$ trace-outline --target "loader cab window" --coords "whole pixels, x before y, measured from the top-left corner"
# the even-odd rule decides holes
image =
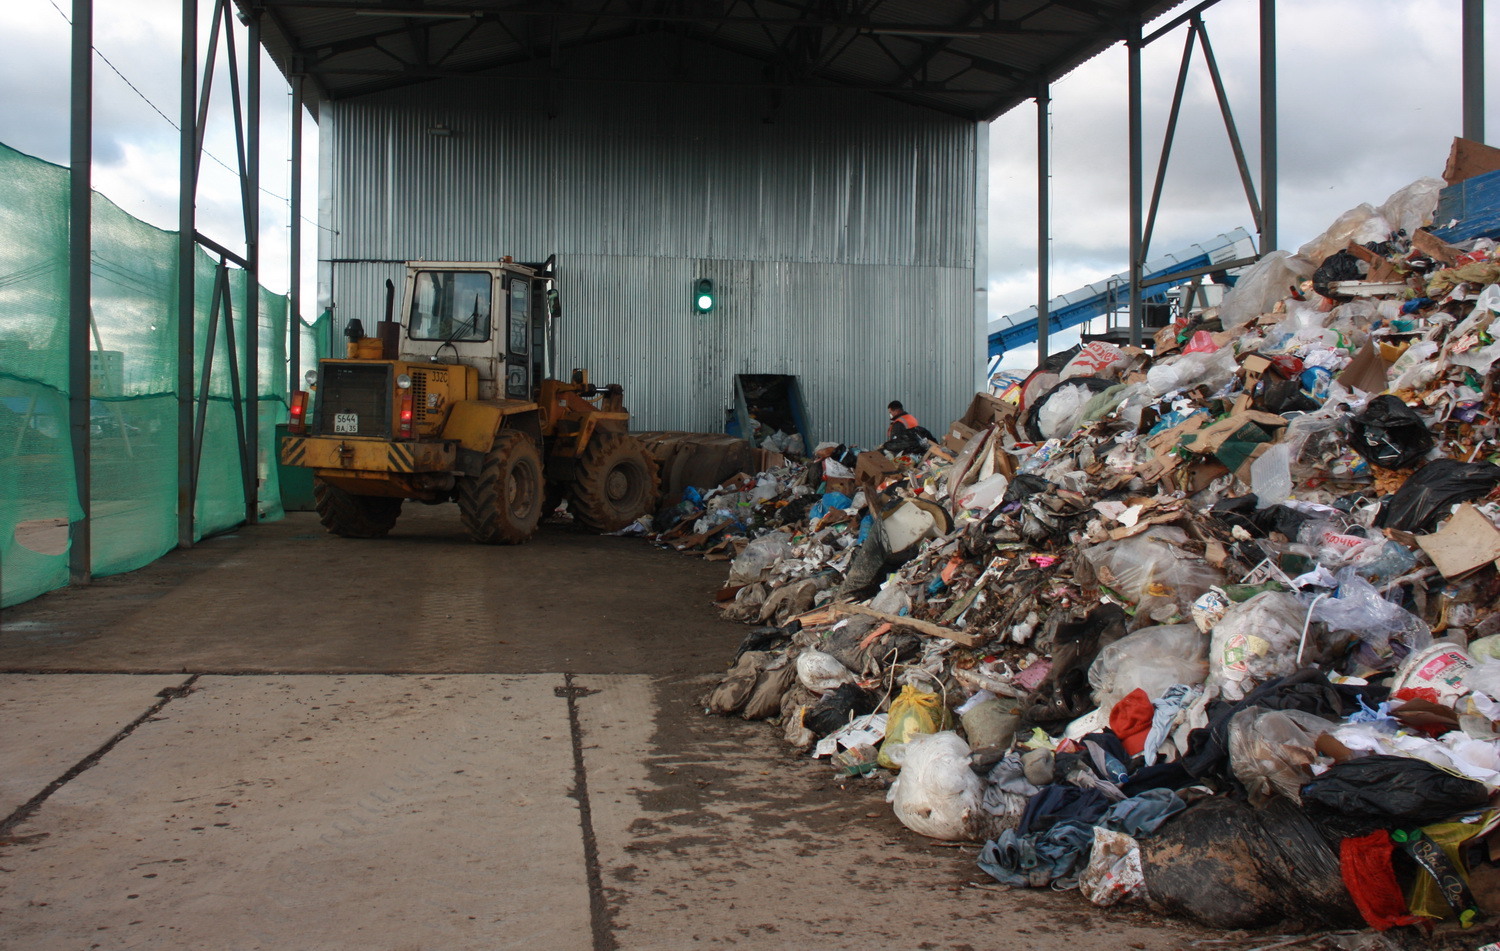
[[[416,275],[408,321],[408,337],[417,340],[462,341],[475,342],[489,339],[491,331],[491,276],[484,272],[440,271],[421,271]]]

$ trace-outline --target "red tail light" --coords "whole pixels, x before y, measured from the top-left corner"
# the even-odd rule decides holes
[[[308,391],[292,391],[289,410],[290,414],[288,430],[294,434],[305,434],[307,430],[307,421],[306,417],[309,399]]]
[[[401,405],[399,419],[399,427],[398,431],[401,438],[413,438],[413,421],[414,413],[412,391],[408,389],[402,391]]]

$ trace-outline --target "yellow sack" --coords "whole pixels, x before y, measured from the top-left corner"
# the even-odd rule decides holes
[[[905,745],[913,735],[938,733],[950,727],[951,721],[949,712],[938,694],[925,692],[909,684],[904,686],[889,710],[886,733],[877,758],[878,765],[890,769],[899,769],[903,758]]]

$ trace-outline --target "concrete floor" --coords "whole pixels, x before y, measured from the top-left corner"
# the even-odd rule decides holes
[[[1070,894],[1001,891],[974,866],[977,847],[933,844],[897,824],[875,783],[840,786],[826,765],[791,754],[769,725],[703,716],[698,701],[729,659],[745,629],[719,621],[709,599],[725,567],[550,523],[534,543],[517,549],[480,549],[463,541],[449,508],[411,511],[388,541],[354,542],[325,536],[307,514],[211,541],[138,572],[46,596],[0,616],[0,946],[31,949],[524,949],[855,948],[1159,949],[1252,947],[1268,938],[1210,934],[1136,910],[1098,910]]]

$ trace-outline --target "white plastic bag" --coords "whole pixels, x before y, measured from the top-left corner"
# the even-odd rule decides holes
[[[844,684],[852,682],[856,679],[855,675],[832,655],[814,650],[805,650],[797,658],[796,664],[798,681],[808,690],[821,694],[835,689]]]
[[[1078,428],[1093,392],[1083,385],[1067,384],[1060,386],[1048,396],[1038,411],[1036,419],[1037,426],[1045,439],[1066,438]]]
[[[887,799],[899,821],[914,832],[936,839],[955,841],[973,838],[976,818],[982,813],[983,781],[970,769],[968,745],[954,732],[913,735],[908,741],[901,773],[888,791]]]
[[[1118,701],[1136,689],[1143,689],[1153,702],[1174,684],[1202,684],[1207,677],[1209,639],[1193,623],[1143,628],[1102,649],[1088,671],[1089,680],[1101,709],[1109,710]]]

